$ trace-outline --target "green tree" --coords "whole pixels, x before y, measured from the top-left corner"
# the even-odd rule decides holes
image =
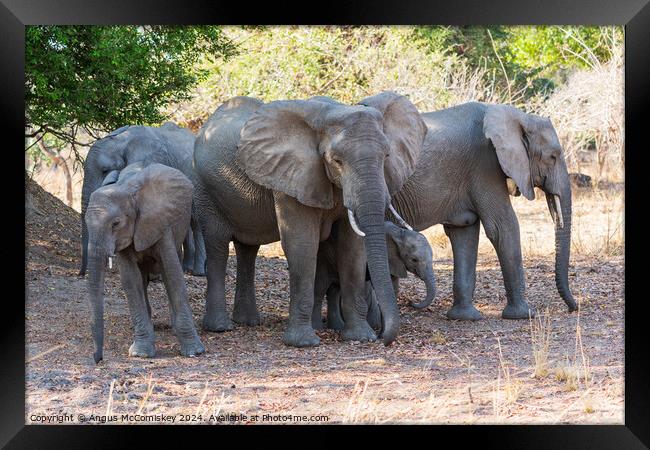
[[[100,134],[127,124],[156,124],[166,119],[162,111],[166,106],[188,98],[188,92],[208,74],[200,68],[199,62],[227,58],[236,52],[236,46],[215,26],[27,26],[26,31],[25,72],[26,142],[33,146],[48,135],[50,141],[61,144],[84,145],[77,140],[79,131],[83,130],[95,140]]]

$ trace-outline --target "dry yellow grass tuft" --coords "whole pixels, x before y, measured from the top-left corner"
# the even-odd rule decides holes
[[[551,325],[548,305],[543,315],[539,315],[534,318],[530,318],[530,326],[532,351],[534,362],[534,367],[533,378],[542,378],[548,376],[549,350],[551,334]]]

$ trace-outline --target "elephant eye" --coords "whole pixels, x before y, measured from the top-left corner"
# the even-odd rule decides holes
[[[112,224],[112,228],[115,229],[120,223],[121,222],[120,219],[115,219]]]
[[[419,261],[417,260],[419,259],[415,258],[410,259],[412,260],[412,262],[416,263]]]

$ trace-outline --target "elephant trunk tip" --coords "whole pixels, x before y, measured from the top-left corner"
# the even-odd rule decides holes
[[[103,360],[103,351],[99,350],[94,352],[93,357],[96,364]]]
[[[578,311],[578,307],[575,301],[571,298],[572,299],[565,299],[565,302],[568,308],[568,312],[573,312]]]
[[[411,303],[411,306],[416,309],[423,309],[427,307],[432,303],[433,297],[430,299],[428,298],[418,303]]]
[[[399,322],[395,322],[391,320],[385,320],[383,324],[382,337],[382,341],[385,346],[389,346],[393,342],[394,342],[398,335],[399,331]]]

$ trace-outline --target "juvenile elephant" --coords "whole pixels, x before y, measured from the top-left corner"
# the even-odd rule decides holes
[[[147,292],[150,275],[161,274],[167,293],[171,311],[172,327],[180,343],[181,355],[194,356],[206,351],[196,331],[189,305],[180,257],[181,245],[190,225],[193,183],[178,170],[159,164],[153,164],[139,170],[132,170],[127,166],[125,174],[114,183],[102,187],[91,194],[87,208],[85,220],[88,230],[89,274],[89,297],[93,312],[92,327],[95,348],[94,359],[96,363],[103,359],[104,324],[103,319],[104,304],[103,299],[105,268],[107,262],[112,266],[112,258],[117,255],[122,286],[126,294],[136,337],[129,350],[129,356],[151,357],[155,355],[154,332]]]
[[[427,290],[426,298],[422,302],[411,304],[416,308],[421,309],[430,305],[435,296],[436,287],[432,264],[432,252],[429,243],[421,233],[400,227],[389,221],[385,221],[385,227],[389,265],[394,290],[397,297],[399,286],[399,278],[407,278],[407,271],[412,273],[425,282]],[[339,271],[348,269],[344,267],[337,267],[335,251],[337,235],[336,231],[337,223],[332,226],[332,233],[328,239],[320,244],[318,255],[312,323],[315,330],[323,328],[321,314],[323,297],[327,297],[327,328],[341,330],[344,325],[344,317],[341,311],[340,296]],[[367,320],[372,329],[378,329],[381,325],[380,316],[375,293],[369,280],[366,283],[365,297],[368,308]]]
[[[351,106],[324,99],[277,101],[265,104],[253,98],[237,97],[221,105],[202,128],[197,137],[194,156],[198,179],[195,200],[206,242],[208,287],[203,325],[207,330],[222,331],[232,328],[225,306],[225,276],[229,242],[234,241],[237,254],[237,284],[233,320],[252,325],[259,323],[254,291],[254,263],[259,245],[280,240],[288,262],[290,282],[290,305],[289,322],[283,340],[289,346],[311,346],[320,343],[311,323],[318,244],[329,236],[332,224],[340,218],[338,258],[346,258],[348,254],[360,254],[353,267],[339,275],[346,322],[341,337],[352,340],[372,340],[377,337],[366,321],[365,286],[366,262],[382,314],[384,344],[392,342],[399,331],[399,315],[388,265],[384,224],[385,211],[390,204],[390,195],[396,193],[413,170],[420,152],[426,129],[416,108],[403,96],[387,92],[366,99],[367,106]]]
[[[159,163],[180,170],[194,183],[195,175],[192,165],[192,159],[195,136],[190,131],[171,122],[167,122],[160,127],[136,126],[126,126],[118,129],[94,143],[89,151],[84,164],[84,174],[81,204],[82,236],[82,253],[80,275],[85,275],[88,261],[88,234],[84,218],[91,194],[103,184],[108,184],[116,180],[120,171],[128,165],[140,161],[146,161],[146,164]],[[205,249],[201,231],[194,217],[191,223],[191,230],[184,240],[183,265],[185,271],[192,271],[194,275],[204,275]]]
[[[571,224],[571,187],[562,148],[550,119],[526,113],[511,106],[471,102],[434,112],[422,114],[428,130],[423,149],[413,174],[393,199],[396,209],[417,231],[442,223],[451,242],[454,258],[453,305],[446,315],[451,319],[478,320],[482,315],[472,304],[475,283],[480,220],[487,236],[495,247],[502,270],[507,300],[502,317],[508,319],[526,319],[534,313],[525,300],[525,281],[520,244],[519,224],[508,195],[523,195],[530,200],[534,199],[534,186],[544,190],[551,215],[555,222],[555,280],[558,291],[571,312],[577,309],[568,282]]]

